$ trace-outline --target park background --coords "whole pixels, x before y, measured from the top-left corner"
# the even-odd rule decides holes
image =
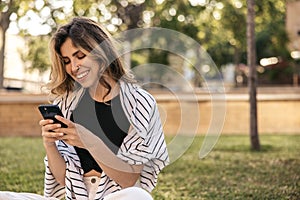
[[[192,90],[184,87],[171,77],[166,78],[164,71],[158,72],[160,85],[148,85],[147,89],[153,94],[159,105],[168,144],[177,136],[192,138],[192,142],[181,157],[173,161],[163,172],[157,188],[154,192],[155,199],[300,199],[299,143],[300,118],[298,110],[300,103],[298,82],[299,78],[300,22],[298,15],[300,8],[300,1],[267,0],[255,2],[257,94],[258,131],[262,147],[258,153],[251,150],[249,133],[250,129],[249,95],[248,80],[246,23],[247,7],[246,1],[242,0],[218,1],[210,0],[170,1],[166,0],[146,1],[141,0],[101,1],[45,1],[41,0],[29,1],[1,1],[1,30],[6,39],[2,41],[3,53],[0,80],[0,190],[24,191],[42,193],[43,175],[43,151],[38,123],[41,118],[37,110],[37,105],[48,102],[47,96],[40,88],[47,80],[49,73],[49,64],[47,48],[49,37],[60,23],[64,23],[73,16],[84,16],[93,18],[103,24],[113,34],[136,28],[162,27],[183,33],[197,41],[213,60],[221,74],[221,79],[216,80],[212,76],[209,84],[190,66],[184,65],[184,59],[161,50],[154,49],[132,52],[128,63],[132,68],[147,63],[160,63],[173,68],[194,86]],[[204,159],[200,159],[198,154],[206,134],[210,128],[213,116],[213,108],[221,102],[225,109],[224,119],[219,121],[222,126],[216,146]],[[141,81],[148,78],[153,71],[147,71],[143,74],[136,74]],[[199,120],[191,111],[196,105],[200,116]],[[220,94],[222,98],[213,101],[214,96]],[[208,67],[204,66],[202,70],[204,74]],[[194,118],[198,121],[195,129]],[[4,18],[9,14],[8,21]]]

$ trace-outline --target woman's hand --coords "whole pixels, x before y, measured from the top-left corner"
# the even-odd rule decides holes
[[[62,128],[60,124],[53,124],[53,120],[42,120],[41,119],[40,124],[42,127],[42,133],[44,144],[46,146],[54,144],[56,140],[62,140],[65,142],[70,145],[79,147],[83,148],[83,144],[80,138],[76,129],[75,123],[71,121],[60,116],[56,115],[55,118],[63,123],[67,125],[67,128]]]
[[[83,144],[78,134],[78,132],[76,128],[76,124],[69,120],[58,115],[56,115],[55,118],[63,123],[67,125],[67,128],[57,128],[53,130],[53,131],[59,135],[58,138],[59,140],[63,140],[65,142],[70,145],[79,147],[83,148]]]
[[[55,145],[55,141],[60,139],[58,138],[64,135],[62,134],[64,133],[57,133],[52,131],[54,130],[61,127],[61,125],[59,124],[53,124],[54,121],[50,119],[42,119],[44,120],[40,120],[39,125],[42,126],[42,132],[43,142],[45,147]]]
[[[42,127],[42,131],[43,143],[46,151],[48,162],[49,168],[50,168],[53,175],[58,183],[62,185],[65,185],[65,180],[66,164],[64,159],[58,150],[55,143],[56,140],[60,140],[64,135],[64,133],[62,129],[60,124],[56,123],[55,124],[53,120],[46,120],[42,119],[39,123]]]

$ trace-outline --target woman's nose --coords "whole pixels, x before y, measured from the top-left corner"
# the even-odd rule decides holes
[[[77,72],[79,68],[80,64],[79,63],[75,61],[75,60],[74,58],[71,62],[72,70],[73,72]]]

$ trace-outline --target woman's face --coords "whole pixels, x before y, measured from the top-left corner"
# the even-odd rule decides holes
[[[72,44],[72,40],[68,37],[65,42],[62,44],[61,48],[61,52],[64,64],[66,68],[66,72],[77,82],[85,88],[88,88],[92,86],[97,86],[95,85],[99,83],[99,74],[100,68],[99,63],[83,52]]]

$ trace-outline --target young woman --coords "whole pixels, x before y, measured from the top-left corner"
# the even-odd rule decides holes
[[[131,74],[125,68],[113,45],[113,41],[110,35],[98,24],[90,19],[77,17],[67,24],[59,28],[52,38],[50,45],[52,66],[50,81],[47,86],[55,97],[53,104],[59,105],[65,117],[55,116],[58,120],[67,125],[66,129],[50,120],[40,120],[43,142],[47,155],[45,159],[46,170],[44,196],[49,197],[72,199],[120,199],[127,197],[133,199],[151,199],[150,193],[157,183],[158,173],[168,164],[168,155],[159,114],[155,100],[149,93],[137,86]]]

